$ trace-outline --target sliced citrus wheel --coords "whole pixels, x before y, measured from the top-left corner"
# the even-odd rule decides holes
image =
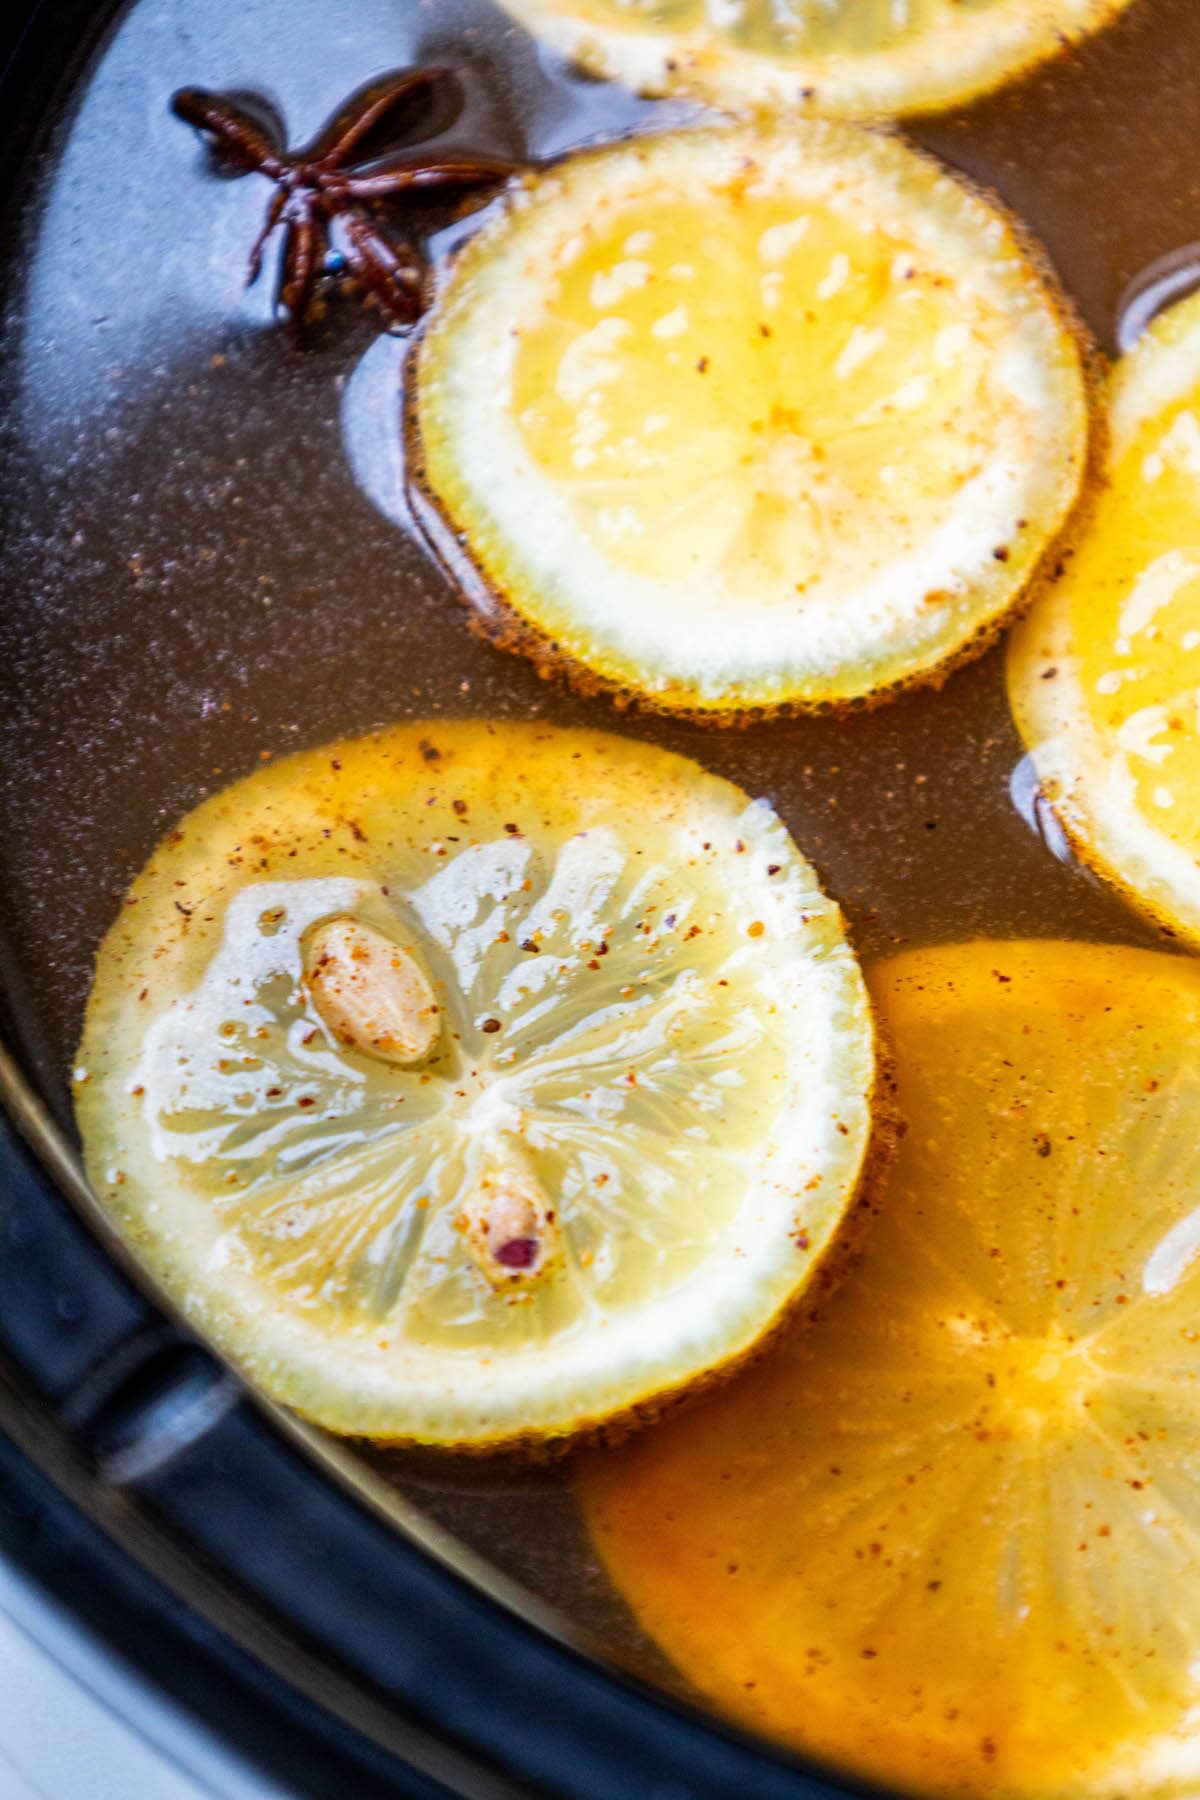
[[[661,709],[726,718],[756,707],[812,708],[847,703],[932,677],[985,643],[1026,590],[1075,505],[1087,466],[1088,393],[1076,338],[1055,290],[992,204],[895,139],[821,121],[788,127],[722,127],[662,136],[578,156],[524,186],[458,261],[420,349],[413,409],[415,485],[450,557],[464,551],[481,581],[480,614],[490,635],[589,686],[624,690]]]
[[[940,109],[972,100],[1066,49],[1113,19],[1130,0],[801,0],[502,0],[509,11],[554,47],[592,72],[653,95],[685,93],[726,106],[780,106],[836,115],[893,116]]]
[[[860,1176],[872,1111],[873,1044],[868,1001],[839,916],[771,809],[681,757],[607,736],[518,726],[414,724],[272,765],[198,808],[157,850],[100,951],[74,1088],[91,1179],[119,1224],[196,1320],[273,1395],[337,1431],[467,1446],[569,1432],[652,1401],[748,1351],[803,1286],[829,1243]]]
[[[1081,855],[1162,925],[1200,943],[1200,487],[1200,295],[1162,314],[1115,373],[1111,398],[1112,442],[1108,485],[1065,577],[1049,589],[1011,644],[1009,690],[1018,727],[1032,751],[1043,789]]]
[[[772,1355],[700,1409],[582,1467],[579,1490],[602,1559],[644,1626],[703,1695],[744,1722],[907,1792],[1041,1797],[1195,1795],[1200,1775],[1200,964],[1155,952],[1082,944],[977,942],[905,954],[876,970],[871,989],[896,1056],[900,1104],[909,1126],[890,1185],[857,1263],[803,1329],[790,1330]]]

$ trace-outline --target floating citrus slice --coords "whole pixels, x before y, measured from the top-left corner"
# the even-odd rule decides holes
[[[973,99],[1062,51],[1112,20],[1130,0],[916,0],[735,0],[502,0],[508,10],[561,52],[599,76],[617,79],[645,94],[686,93],[726,106],[783,106],[841,115],[895,116],[943,108]]]
[[[1200,964],[1154,952],[1076,944],[982,942],[903,955],[878,970],[870,986],[896,1053],[900,1103],[909,1125],[890,1187],[858,1263],[807,1325],[707,1406],[583,1467],[579,1489],[602,1558],[644,1625],[701,1693],[748,1724],[910,1792],[1042,1797],[1195,1795],[1200,1772],[1200,1354]]]
[[[864,987],[838,915],[771,809],[680,757],[605,735],[442,722],[402,728],[273,765],[197,809],[157,850],[101,950],[77,1071],[78,1114],[93,1185],[133,1243],[203,1327],[272,1394],[339,1432],[467,1445],[568,1432],[650,1402],[746,1352],[802,1288],[826,1248],[859,1179],[869,1134],[873,1079],[872,1031]]]
[[[1200,486],[1200,296],[1184,301],[1159,318],[1117,372],[1113,383],[1110,481],[1077,554],[1013,640],[1009,666],[1010,697],[1020,731],[1033,752],[1042,787],[1080,853],[1163,926],[1200,942]]]
[[[1055,292],[996,209],[930,161],[890,138],[820,121],[786,128],[719,128],[660,137],[578,156],[523,188],[459,260],[420,350],[414,407],[415,487],[449,555],[472,559],[483,626],[497,639],[591,685],[632,692],[658,708],[721,718],[761,706],[810,708],[847,703],[934,676],[983,645],[1026,590],[1076,502],[1087,461],[1088,400],[1077,342]]]

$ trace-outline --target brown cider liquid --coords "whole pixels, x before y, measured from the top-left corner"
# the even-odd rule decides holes
[[[7,993],[6,1036],[67,1131],[67,1080],[96,948],[130,881],[164,830],[205,795],[274,756],[404,717],[467,714],[605,725],[680,750],[773,802],[844,908],[864,956],[913,943],[1020,934],[1154,942],[1128,910],[1041,835],[1004,693],[1002,649],[931,691],[849,719],[767,723],[719,733],[578,699],[472,637],[450,581],[413,536],[401,493],[399,383],[405,346],[356,309],[338,306],[302,356],[271,317],[268,279],[244,291],[244,261],[270,191],[260,179],[219,180],[192,134],[168,114],[169,95],[184,83],[269,94],[300,143],[364,80],[412,62],[447,62],[463,69],[469,102],[445,142],[525,162],[657,122],[695,116],[687,104],[644,101],[568,73],[485,0],[158,0],[126,7],[31,174],[6,336],[3,452],[7,521],[0,563],[0,967]],[[1102,347],[1114,349],[1123,296],[1147,267],[1200,239],[1200,9],[1193,0],[1135,0],[1124,18],[1085,47],[977,106],[913,126],[909,135],[1000,195],[1039,237]],[[671,1679],[611,1591],[586,1544],[562,1466],[366,1451],[362,1458],[457,1538],[652,1676]]]

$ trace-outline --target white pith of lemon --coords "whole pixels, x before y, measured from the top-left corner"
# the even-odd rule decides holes
[[[1032,752],[1043,789],[1080,853],[1158,923],[1196,943],[1200,934],[1200,295],[1163,313],[1116,371],[1112,379],[1110,477],[1067,572],[1043,597],[1011,642],[1009,692],[1018,728]]]
[[[630,0],[501,0],[508,10],[555,49],[593,72],[649,94],[688,93],[725,107],[774,106],[837,115],[889,117],[940,109],[974,99],[1062,51],[1114,19],[1130,0],[910,0],[783,0]]]
[[[626,690],[657,708],[720,718],[755,708],[837,706],[931,677],[985,642],[1027,589],[1076,504],[1088,463],[1089,399],[1077,340],[1051,285],[995,207],[900,141],[846,125],[814,123],[679,132],[580,155],[522,187],[455,265],[420,347],[413,414],[418,484],[499,605],[483,621],[495,637],[588,684]]]
[[[578,1487],[603,1562],[645,1628],[705,1697],[749,1725],[908,1793],[1010,1797],[1181,1800],[1200,1791],[1200,1235],[1200,963],[1160,953],[1087,944],[981,942],[903,954],[868,977],[893,1054],[907,1135],[856,1267],[764,1360],[698,1410],[582,1467]]]
[[[92,1183],[114,1218],[199,1324],[272,1395],[338,1432],[468,1446],[571,1432],[648,1403],[747,1351],[808,1280],[855,1190],[870,1132],[875,1053],[866,993],[839,916],[772,810],[683,758],[604,734],[441,722],[407,726],[272,765],[198,808],[155,853],[100,952],[77,1068],[76,1103]],[[431,987],[441,1025],[410,1067],[396,1067],[395,1010],[364,1011],[364,989],[349,977],[322,994],[305,960],[315,945],[353,970],[389,970],[422,1008]],[[499,1228],[548,1234],[528,1280],[497,1289],[479,1271]]]

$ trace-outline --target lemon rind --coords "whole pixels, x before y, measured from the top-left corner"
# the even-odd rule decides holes
[[[1137,803],[1134,784],[1107,749],[1090,715],[1075,664],[1069,584],[1051,587],[1010,639],[1006,682],[1015,722],[1034,764],[1041,790],[1077,856],[1163,934],[1200,947],[1200,863],[1150,823]],[[1113,373],[1110,389],[1111,460],[1121,457],[1149,418],[1200,384],[1200,296],[1194,296],[1163,313]]]
[[[886,132],[818,119],[790,125],[720,123],[584,151],[514,187],[457,257],[436,306],[422,324],[405,399],[406,470],[412,513],[434,556],[448,571],[478,633],[497,648],[529,659],[544,679],[561,677],[581,695],[606,694],[620,706],[720,726],[741,725],[760,718],[869,709],[916,688],[939,687],[954,670],[983,654],[1040,593],[1076,536],[1079,519],[1103,458],[1103,437],[1095,401],[1103,365],[1098,350],[1052,269],[1044,249],[997,197]],[[525,595],[538,590],[538,579],[500,570],[477,548],[466,505],[448,500],[431,474],[430,387],[438,382],[438,344],[445,339],[443,366],[452,365],[457,313],[470,307],[472,286],[513,240],[520,246],[523,223],[545,195],[551,208],[569,180],[612,157],[645,160],[683,145],[749,144],[761,151],[798,142],[827,156],[863,157],[871,175],[911,176],[922,169],[956,208],[955,232],[967,221],[980,236],[980,252],[997,264],[997,245],[1006,253],[1004,286],[1027,303],[1034,294],[1046,332],[1044,405],[1048,413],[1056,383],[1073,391],[1056,395],[1061,414],[1052,430],[1069,443],[1052,496],[1028,505],[1030,551],[1006,565],[980,572],[966,596],[937,595],[948,606],[925,621],[918,649],[903,635],[899,652],[856,665],[851,680],[840,667],[825,681],[747,680],[718,693],[706,692],[697,679],[673,678],[658,670],[649,682],[633,660],[586,647],[535,615]],[[986,581],[997,598],[981,606],[975,596]],[[516,561],[523,554],[516,536],[506,542]],[[477,507],[483,483],[468,495]]]
[[[96,1114],[131,1117],[127,1065],[105,1056],[138,1006],[132,991],[90,1001],[80,1058],[90,1077],[79,1097],[91,1182],[111,1218],[203,1334],[269,1396],[332,1431],[379,1440],[481,1450],[544,1442],[648,1417],[696,1381],[708,1381],[752,1352],[811,1282],[870,1164],[879,1086],[870,1003],[837,909],[770,809],[680,757],[654,751],[658,766],[677,765],[684,804],[719,839],[741,840],[747,853],[728,860],[746,891],[765,851],[780,873],[753,886],[754,914],[810,951],[790,963],[798,1018],[822,1017],[828,1026],[818,1051],[798,1036],[787,1090],[801,1124],[782,1102],[773,1110],[773,1135],[792,1134],[773,1165],[762,1150],[769,1177],[748,1188],[739,1210],[740,1264],[719,1270],[704,1264],[707,1295],[686,1289],[620,1319],[581,1355],[577,1344],[544,1349],[518,1380],[501,1352],[493,1360],[501,1376],[486,1374],[488,1358],[474,1352],[376,1353],[373,1343],[346,1344],[290,1315],[278,1297],[243,1274],[198,1266],[197,1241],[169,1210],[161,1168],[147,1151],[141,1161],[123,1145],[121,1181],[107,1178],[113,1149],[86,1129]],[[175,870],[168,857],[165,876],[151,862],[106,941],[100,957],[143,952],[165,922]],[[203,858],[204,833],[211,823],[216,841],[231,812],[228,791],[203,804],[185,822],[191,856]],[[642,747],[595,732],[561,732],[564,742],[604,746],[626,759]],[[326,765],[324,750],[271,765],[270,780],[287,783],[290,764]],[[444,722],[400,728],[414,746],[430,728],[444,741],[454,733]],[[504,727],[513,742],[547,735],[544,727]],[[799,1171],[820,1175],[818,1190],[805,1192]],[[350,766],[353,745],[333,748],[336,762]],[[673,1313],[691,1316],[691,1335],[674,1324]],[[780,977],[778,1004],[789,1003],[786,974]],[[807,1240],[801,1251],[792,1239],[801,1225]],[[732,887],[730,906],[746,897]]]
[[[1074,4],[1043,0],[1010,9],[1007,21],[965,19],[897,50],[783,62],[761,53],[719,45],[705,29],[676,32],[600,25],[564,14],[555,0],[502,0],[508,11],[554,51],[597,77],[614,80],[648,97],[682,95],[727,108],[769,108],[828,116],[880,119],[940,112],[973,101],[1061,56],[1115,20],[1132,0],[1081,0]]]

